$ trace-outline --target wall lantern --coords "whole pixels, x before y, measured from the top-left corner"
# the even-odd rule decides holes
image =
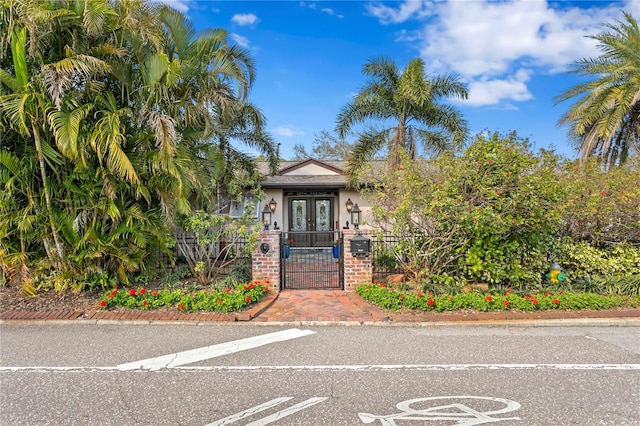
[[[273,197],[272,198],[268,205],[271,212],[274,213],[276,209],[277,204]]]
[[[264,230],[269,230],[269,226],[271,225],[272,221],[272,216],[276,209],[277,204],[275,200],[272,198],[270,202],[264,206],[262,213],[262,221],[264,225]]]
[[[352,201],[351,201],[349,197],[345,204],[347,212],[350,213],[351,213],[353,206],[354,205]]]
[[[353,225],[355,229],[359,229],[359,227],[361,216],[361,211],[357,203],[355,204],[354,204],[350,212],[351,218],[351,222]]]
[[[271,225],[272,217],[272,212],[270,209],[268,204],[265,204],[264,208],[262,211],[262,221],[264,225],[264,230],[269,230],[269,226]]]

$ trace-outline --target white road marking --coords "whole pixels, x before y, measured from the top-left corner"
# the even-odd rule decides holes
[[[295,365],[251,366],[217,366],[169,367],[166,371],[203,372],[209,371],[220,372],[290,371],[382,371],[405,370],[445,371],[484,370],[607,370],[640,371],[640,364],[413,364],[411,365]],[[22,372],[37,373],[60,372],[104,372],[123,371],[122,366],[108,367],[66,367],[44,366],[0,366],[0,372]],[[130,371],[148,371],[147,369],[129,370]],[[158,369],[148,369],[156,372]]]
[[[327,397],[314,397],[295,405],[277,412],[271,415],[247,424],[246,426],[261,426],[269,424],[302,410],[319,403],[328,399]]]
[[[172,368],[241,351],[255,348],[272,343],[290,340],[316,333],[310,330],[302,330],[294,328],[277,332],[261,335],[224,343],[171,354],[142,360],[118,365],[117,367],[122,371],[141,369],[154,371],[166,368]]]
[[[396,426],[396,420],[405,421],[418,421],[422,422],[431,421],[437,422],[444,421],[450,422],[455,420],[457,425],[471,426],[508,420],[521,420],[520,417],[501,418],[491,416],[517,410],[522,406],[517,402],[501,398],[474,396],[443,396],[436,397],[417,398],[400,402],[395,406],[402,412],[389,415],[376,415],[365,413],[358,414],[363,423],[368,424],[379,420],[383,426]],[[498,405],[505,404],[501,409],[485,411],[479,411],[465,404],[474,405],[477,400],[494,402]],[[444,405],[428,407],[421,409],[414,409],[411,405],[415,403],[431,403],[435,401],[445,401]],[[462,402],[455,402],[457,400]]]
[[[259,405],[250,408],[219,420],[205,426],[221,426],[230,424],[242,419],[245,417],[255,414],[292,399],[294,397],[280,397]]]

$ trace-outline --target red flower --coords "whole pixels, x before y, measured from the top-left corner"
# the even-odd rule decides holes
[[[417,298],[420,298],[424,295],[422,293],[417,293]]]
[[[231,289],[229,288],[227,288],[223,291],[226,293],[230,293],[231,291]]]
[[[384,283],[380,283],[379,285],[381,286],[379,287],[386,288],[386,284]]]
[[[486,301],[491,302],[493,300],[491,296],[489,295],[487,296],[486,297]]]
[[[249,286],[249,289],[254,289],[255,287],[255,286],[252,282]]]
[[[510,304],[511,303],[507,300],[504,300],[503,303],[504,306],[509,306]]]
[[[537,299],[532,299],[532,303],[535,305],[537,305],[539,303]]]
[[[433,306],[435,302],[434,301],[433,299],[428,299],[427,304],[429,306]]]
[[[112,288],[115,290],[118,290],[119,287],[116,285]]]
[[[373,279],[372,281],[374,284],[379,282],[378,281],[377,279]]]
[[[507,288],[506,291],[506,293],[511,293],[512,291],[512,289],[511,288]]]
[[[553,302],[553,304],[558,305],[559,305],[560,301],[558,299],[554,299]]]
[[[544,295],[545,297],[549,297],[550,295],[550,293],[549,292],[545,292]]]
[[[251,302],[251,297],[248,297],[248,295],[245,299],[245,300],[247,303]]]
[[[183,304],[181,304],[177,307],[181,310],[184,310],[185,309],[185,305]]]
[[[103,307],[105,307],[107,304],[107,302],[103,300],[103,301],[100,302],[100,306]]]
[[[530,300],[533,298],[531,296],[527,295],[525,295],[525,300]]]
[[[247,288],[247,285],[243,285],[243,290],[247,290],[248,286]]]
[[[158,294],[155,290],[153,293],[152,291],[152,296],[155,297],[159,296],[158,295]]]
[[[431,291],[429,291],[428,294],[429,296],[433,296],[435,294]]]
[[[491,165],[492,163],[493,165],[493,162],[490,158],[487,162],[487,164]]]
[[[148,305],[147,304],[147,302],[145,299],[142,304],[144,306]]]
[[[222,304],[223,302],[223,300],[222,299],[218,299],[217,302],[218,304]]]
[[[147,290],[143,288],[140,290],[140,294],[143,295],[147,292]]]
[[[134,296],[136,295],[136,291],[135,289],[131,289],[129,293],[130,296]]]

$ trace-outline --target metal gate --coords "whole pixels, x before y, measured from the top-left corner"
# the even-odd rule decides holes
[[[344,289],[343,250],[343,238],[340,231],[290,231],[281,233],[281,281],[283,289]],[[309,246],[308,241],[328,241],[323,245]]]

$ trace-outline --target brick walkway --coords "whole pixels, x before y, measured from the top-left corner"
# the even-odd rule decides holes
[[[452,312],[448,313],[426,312],[393,312],[384,310],[364,300],[354,292],[346,292],[342,290],[283,290],[279,295],[269,294],[260,302],[240,313],[223,314],[215,313],[190,313],[124,310],[112,311],[102,310],[85,312],[65,311],[34,312],[30,311],[12,311],[0,312],[0,322],[7,323],[64,320],[91,321],[97,322],[120,321],[153,322],[157,321],[176,322],[220,322],[249,321],[258,323],[305,322],[338,323],[343,322],[366,324],[371,323],[419,323],[529,320],[602,319],[640,321],[640,309],[619,309],[596,311],[558,311],[514,312],[507,311],[479,313],[475,312]]]

